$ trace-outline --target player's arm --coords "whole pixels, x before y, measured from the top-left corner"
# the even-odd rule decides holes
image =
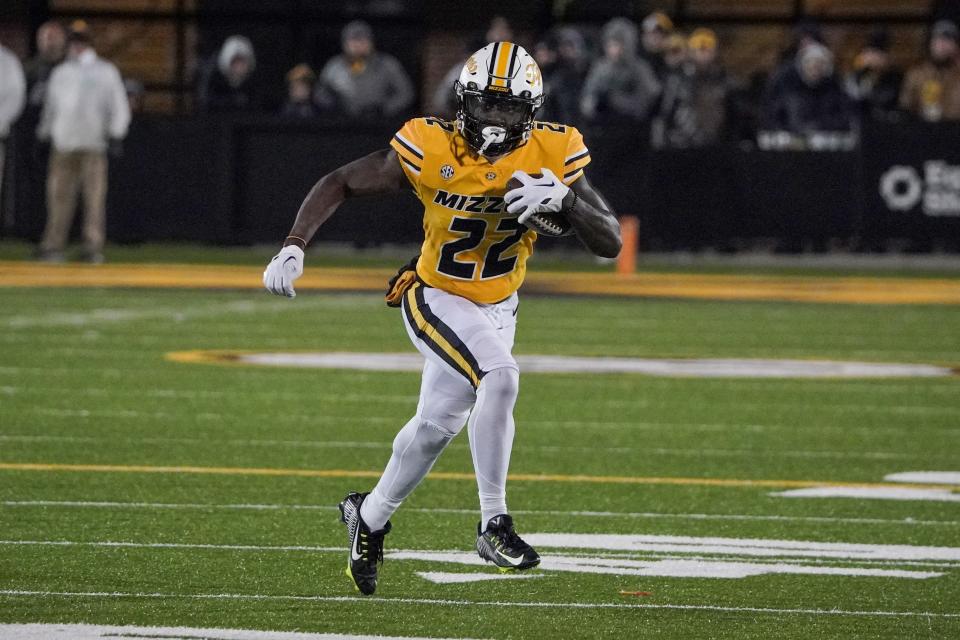
[[[347,198],[358,196],[395,192],[409,186],[396,153],[393,149],[382,149],[338,168],[321,178],[312,188],[301,205],[290,233],[283,246],[295,244],[304,248],[319,228]]]
[[[616,258],[621,250],[622,242],[619,222],[611,207],[603,197],[589,182],[586,175],[582,176],[570,185],[570,189],[563,199],[561,208],[571,223],[576,234],[583,244],[595,255],[606,258]]]
[[[295,297],[293,283],[303,272],[303,250],[319,228],[348,197],[388,193],[399,191],[409,186],[396,153],[393,149],[383,149],[340,167],[322,177],[312,188],[301,205],[294,223],[280,251],[267,266],[263,278],[265,287],[274,294]]]

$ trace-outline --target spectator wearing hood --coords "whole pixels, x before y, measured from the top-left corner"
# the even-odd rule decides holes
[[[589,66],[589,59],[584,38],[577,29],[570,27],[560,27],[546,42],[546,46],[550,47],[553,58],[552,63],[545,66],[541,64],[546,98],[544,106],[538,114],[538,119],[563,123],[576,124],[580,119],[579,102]]]
[[[198,84],[197,97],[197,109],[203,113],[224,113],[257,111],[260,106],[252,75],[256,68],[256,59],[254,49],[249,39],[239,35],[234,35],[227,38],[216,56],[203,67]]]
[[[12,125],[18,118],[24,107],[26,95],[26,83],[24,73],[20,62],[14,53],[0,44],[0,208],[2,208],[2,187],[4,172],[4,164],[6,149],[6,140]]]
[[[902,109],[925,121],[960,120],[960,33],[955,23],[942,19],[933,25],[929,46],[929,59],[908,71],[903,86],[899,102]]]
[[[810,43],[799,50],[792,70],[785,75],[777,91],[767,96],[764,108],[764,129],[785,131],[800,135],[805,135],[817,132],[849,132],[852,128],[852,105],[834,73],[834,59],[830,51],[820,43]]]
[[[491,19],[486,30],[462,42],[463,50],[457,62],[450,67],[439,82],[430,99],[430,114],[446,118],[453,118],[457,111],[457,101],[454,88],[454,82],[458,79],[464,64],[473,53],[490,42],[505,41],[514,41],[514,32],[509,22],[504,16],[496,15]]]
[[[372,30],[368,24],[359,20],[347,24],[342,31],[342,45],[343,53],[330,60],[322,69],[315,93],[315,101],[323,109],[338,112],[351,118],[372,119],[397,116],[410,107],[414,99],[414,91],[411,81],[401,65],[392,55],[375,51]]]
[[[823,38],[819,25],[813,20],[801,20],[794,27],[792,40],[788,47],[780,54],[778,63],[767,80],[763,91],[762,102],[769,103],[773,95],[782,95],[787,89],[787,84],[794,84],[796,80],[797,55],[811,44],[823,45]]]
[[[592,64],[586,78],[580,102],[580,112],[586,119],[623,120],[646,121],[661,92],[661,85],[649,64],[637,56],[637,31],[633,23],[623,18],[615,18],[605,25],[602,32],[603,56]]]
[[[654,146],[662,148],[688,148],[701,147],[716,143],[723,133],[726,124],[728,100],[731,84],[727,74],[719,62],[718,36],[711,29],[695,29],[686,42],[671,40],[665,58],[671,71],[667,76],[660,112],[654,123],[652,141]]]
[[[890,37],[888,30],[880,28],[871,33],[866,44],[855,57],[852,71],[846,78],[845,89],[857,107],[860,117],[864,119],[890,120],[896,117],[899,95],[903,77],[901,72],[893,66],[889,53]]]
[[[661,82],[669,70],[665,60],[665,56],[670,38],[674,31],[674,26],[669,16],[660,11],[655,11],[647,16],[641,24],[641,46],[639,52],[639,57],[648,63]]]
[[[52,142],[47,181],[47,222],[39,252],[40,260],[61,261],[77,204],[78,189],[83,194],[84,208],[83,238],[85,260],[95,263],[102,262],[106,224],[105,211],[108,171],[107,150],[115,151],[126,134],[131,117],[127,96],[120,73],[113,64],[97,56],[85,25],[76,23],[68,39],[68,59],[54,70],[50,77],[37,134],[39,139]]]

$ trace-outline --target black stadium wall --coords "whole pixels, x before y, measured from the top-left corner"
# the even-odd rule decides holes
[[[879,247],[891,240],[906,240],[919,249],[957,249],[960,244],[960,124],[876,126],[864,130],[860,150],[844,152],[763,151],[732,146],[684,151],[650,151],[633,129],[584,130],[594,160],[587,173],[621,214],[638,216],[641,222],[641,246],[645,249],[730,248],[769,238],[789,249],[838,243],[852,248]],[[111,160],[108,236],[114,241],[178,240],[228,244],[276,243],[285,235],[304,195],[319,177],[346,162],[386,146],[397,126],[348,123],[298,124],[271,118],[216,119],[142,116],[132,126],[123,158]],[[393,196],[360,198],[349,202],[322,229],[317,240],[349,241],[361,246],[389,243],[416,243],[420,238],[419,206],[411,192]],[[10,139],[19,170],[12,177],[2,235],[36,239],[43,229],[43,164],[22,137]]]

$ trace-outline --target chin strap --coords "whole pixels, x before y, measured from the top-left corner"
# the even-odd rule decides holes
[[[507,132],[503,127],[493,126],[486,126],[480,131],[484,141],[480,149],[481,154],[485,153],[490,145],[502,143],[505,141]]]

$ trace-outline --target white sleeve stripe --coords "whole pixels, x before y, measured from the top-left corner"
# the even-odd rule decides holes
[[[566,175],[562,180],[563,183],[568,185],[573,182],[580,177],[583,173],[583,168],[576,170],[574,173]]]
[[[568,164],[573,160],[577,159],[581,156],[586,156],[589,152],[585,147],[580,150],[573,153],[565,158],[564,164]]]
[[[418,175],[421,173],[420,168],[416,165],[403,156],[398,154],[398,156],[400,159],[409,169],[411,171]]]
[[[398,132],[394,134],[398,139],[400,141],[411,150],[415,152],[422,160],[423,156],[423,151],[404,137]]]

